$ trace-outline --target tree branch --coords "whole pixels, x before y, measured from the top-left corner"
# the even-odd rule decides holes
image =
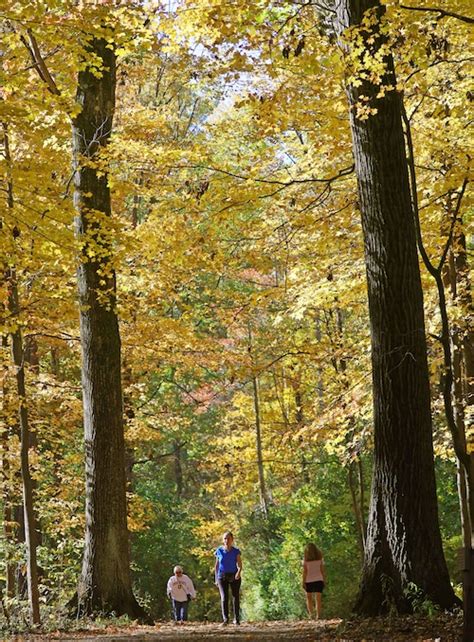
[[[437,269],[439,273],[442,269],[444,264],[451,244],[455,226],[460,208],[461,202],[469,179],[465,178],[462,185],[460,193],[459,193],[454,213],[453,214],[447,241]]]
[[[58,95],[62,95],[48,69],[43,56],[42,55],[35,37],[32,32],[31,28],[27,29],[29,39],[29,43],[23,35],[19,36],[28,51],[33,62],[33,65],[36,69],[40,77],[46,85],[51,94]]]
[[[223,174],[241,180],[250,180],[259,183],[279,185],[283,187],[287,187],[295,184],[316,183],[314,182],[325,183],[330,183],[340,178],[351,174],[354,170],[354,163],[350,166],[339,170],[338,174],[331,177],[324,178],[291,179],[288,181],[283,181],[275,179],[260,179],[245,175],[235,173],[211,166],[201,166],[203,165],[193,166],[197,169],[203,169]]]
[[[452,17],[459,20],[470,24],[474,24],[474,18],[469,17],[439,8],[435,7],[417,7],[402,5],[399,7],[406,10],[418,11],[431,12],[439,14],[439,19],[446,17]]]

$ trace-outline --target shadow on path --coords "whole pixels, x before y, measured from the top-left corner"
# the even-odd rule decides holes
[[[230,625],[222,628],[218,623],[206,624],[192,621],[184,625],[175,625],[170,622],[159,622],[154,626],[145,626],[133,625],[122,627],[115,626],[111,623],[107,628],[94,628],[93,624],[88,628],[69,632],[61,631],[51,633],[19,635],[7,638],[16,642],[44,642],[48,641],[75,642],[160,642],[184,642],[188,641],[199,642],[327,642],[331,641],[348,642],[362,641],[367,642],[399,642],[458,642],[462,637],[462,615],[439,614],[432,616],[414,616],[359,618],[343,621],[339,619],[315,621],[280,621],[244,623],[240,626]]]

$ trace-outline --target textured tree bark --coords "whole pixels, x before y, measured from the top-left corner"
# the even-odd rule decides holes
[[[433,458],[430,398],[423,311],[423,302],[401,117],[401,98],[395,90],[376,99],[379,88],[364,80],[361,85],[347,88],[364,239],[371,332],[374,408],[374,469],[363,575],[355,610],[361,614],[374,615],[395,609],[400,612],[412,610],[407,591],[412,583],[429,599],[447,609],[456,604],[443,553],[439,528]],[[340,0],[336,3],[338,32],[360,24],[365,10],[372,9],[380,16],[383,10],[377,0]],[[376,25],[362,33],[369,57],[379,54],[383,41]],[[377,111],[364,120],[357,117],[355,109],[363,95]],[[396,86],[393,59],[387,54],[384,84]]]
[[[118,321],[115,306],[115,274],[112,266],[113,240],[110,226],[111,200],[106,169],[99,172],[90,162],[100,162],[100,154],[110,139],[115,102],[115,54],[105,40],[92,38],[87,45],[89,53],[102,63],[100,78],[87,67],[79,73],[76,99],[82,110],[73,120],[73,137],[76,232],[82,249],[77,272],[80,309],[80,326],[83,363],[82,371],[86,470],[86,527],[83,563],[77,596],[79,613],[108,613],[125,614],[144,620],[146,615],[135,599],[132,591],[126,504],[125,453],[121,379],[121,350]]]

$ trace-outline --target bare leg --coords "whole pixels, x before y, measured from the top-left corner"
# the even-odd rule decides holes
[[[319,591],[315,594],[316,596],[316,615],[318,619],[320,619],[322,615],[322,595]]]
[[[308,615],[311,619],[313,616],[314,606],[313,604],[312,593],[306,593],[306,600]]]

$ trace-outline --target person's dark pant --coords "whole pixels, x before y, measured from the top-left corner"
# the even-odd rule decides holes
[[[172,601],[173,607],[173,612],[175,621],[186,621],[188,614],[188,601],[181,602],[173,599]]]
[[[227,579],[224,577],[218,577],[218,587],[220,592],[223,622],[229,622],[229,587],[232,594],[234,617],[235,623],[240,623],[240,593],[241,579]]]

